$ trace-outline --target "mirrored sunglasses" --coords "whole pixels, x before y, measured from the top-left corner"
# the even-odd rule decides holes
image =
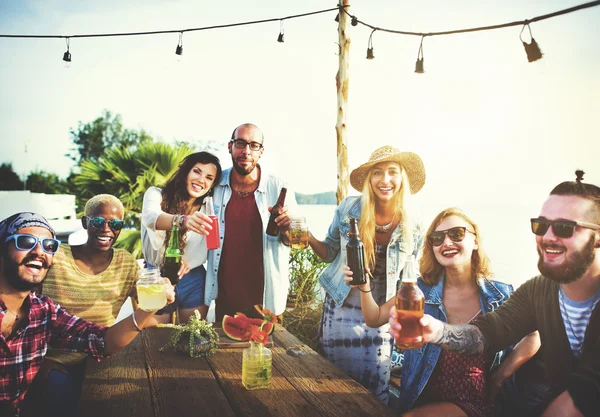
[[[554,235],[560,238],[569,238],[573,235],[575,227],[577,226],[594,230],[599,230],[600,226],[592,223],[572,221],[570,220],[551,220],[543,218],[531,218],[531,229],[534,234],[538,236],[544,236],[551,226]]]
[[[94,228],[99,229],[103,229],[107,221],[105,218],[98,216],[96,217],[88,217],[88,224],[91,224]],[[120,230],[124,227],[124,221],[119,219],[108,220],[108,224],[111,229],[115,231]]]
[[[58,249],[60,245],[60,241],[56,239],[52,238],[39,238],[35,236],[28,234],[15,234],[8,237],[5,241],[5,244],[11,240],[15,240],[15,246],[18,250],[27,251],[32,250],[40,241],[43,251],[49,254],[55,254]]]
[[[445,230],[432,232],[428,237],[428,241],[432,246],[437,247],[443,244],[446,234],[454,242],[461,242],[464,238],[467,232],[474,234],[474,232],[472,232],[465,227],[461,226],[459,227],[455,227]]]

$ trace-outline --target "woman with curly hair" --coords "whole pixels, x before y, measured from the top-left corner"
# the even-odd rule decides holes
[[[204,266],[208,253],[205,236],[212,230],[211,220],[206,214],[201,212],[205,197],[212,194],[213,187],[219,181],[222,171],[219,159],[213,154],[206,152],[199,152],[189,155],[181,162],[177,171],[170,177],[162,188],[150,187],[144,195],[142,211],[141,232],[144,256],[147,266],[159,268],[163,265],[165,251],[168,246],[173,225],[178,224],[182,233],[179,234],[179,242],[182,253],[181,267],[178,273],[179,281],[175,288],[176,298],[175,302],[157,313],[157,319],[167,321],[171,312],[178,308],[180,322],[186,323],[193,312],[197,308],[205,319],[209,308],[204,303],[204,290],[206,274]]]

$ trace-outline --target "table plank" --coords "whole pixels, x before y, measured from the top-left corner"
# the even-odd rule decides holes
[[[177,353],[169,349],[162,352],[158,350],[167,343],[171,333],[171,329],[159,328],[152,328],[144,331],[145,352],[155,417],[170,416],[184,417],[191,416],[226,416],[234,417],[234,413],[230,406],[205,358],[192,358],[188,355]]]
[[[93,358],[88,358],[85,379],[78,410],[78,415],[84,417],[128,416],[133,417],[148,417],[154,415],[151,401],[150,392],[143,351],[142,336],[138,335],[128,346],[118,353],[108,358],[104,359],[99,363]]]
[[[291,386],[286,378],[273,367],[272,374],[271,388],[249,391],[241,383],[242,355],[242,350],[231,348],[229,349],[219,349],[216,355],[208,358],[208,362],[216,375],[222,388],[237,416],[259,417],[276,416],[287,417],[302,416],[311,417],[320,415],[317,409],[312,405]]]
[[[273,364],[281,373],[287,376],[287,380],[312,404],[317,408],[320,415],[345,417],[375,415],[380,416],[396,416],[393,411],[358,383],[346,375],[323,357],[301,342],[295,336],[278,326],[272,336],[274,340],[273,354]]]

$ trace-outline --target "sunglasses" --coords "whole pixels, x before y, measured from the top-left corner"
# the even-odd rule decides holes
[[[107,221],[105,218],[99,216],[95,217],[87,217],[89,225],[90,223],[94,228],[99,229],[103,229]],[[111,229],[115,231],[121,230],[124,226],[124,221],[119,219],[108,220],[108,224]]]
[[[474,234],[474,232],[472,232],[465,227],[461,226],[459,227],[455,227],[445,230],[432,232],[428,237],[428,241],[432,246],[437,247],[441,245],[444,242],[446,234],[454,242],[461,242],[464,238],[467,232]]]
[[[560,238],[569,238],[573,236],[575,226],[577,226],[594,230],[599,230],[600,226],[592,223],[572,221],[570,220],[550,220],[543,218],[531,218],[531,228],[533,233],[538,236],[544,236],[550,227],[551,226],[554,235]]]
[[[56,239],[52,238],[39,238],[35,236],[28,234],[15,234],[8,237],[5,241],[5,244],[11,240],[15,240],[15,246],[18,250],[27,251],[32,250],[40,241],[43,251],[49,254],[55,254],[58,249],[60,245],[60,241]]]

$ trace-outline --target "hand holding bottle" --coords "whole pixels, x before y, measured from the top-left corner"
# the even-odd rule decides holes
[[[202,235],[208,235],[213,228],[212,223],[212,219],[206,214],[199,211],[195,211],[194,213],[188,216],[185,221],[184,226],[186,229]]]
[[[370,292],[371,289],[370,284],[370,271],[368,267],[365,268],[365,275],[366,283],[359,285],[353,285],[352,283],[353,279],[353,275],[352,271],[348,265],[344,265],[344,275],[345,275],[344,279],[347,283],[347,284],[353,288],[358,288],[364,292]]]
[[[423,343],[439,342],[443,329],[444,323],[425,313],[422,318],[418,322],[422,328],[423,334]],[[389,324],[390,326],[389,331],[393,338],[397,340],[400,336],[400,332],[403,326],[398,321],[398,314],[395,306],[392,306],[389,314]]]

